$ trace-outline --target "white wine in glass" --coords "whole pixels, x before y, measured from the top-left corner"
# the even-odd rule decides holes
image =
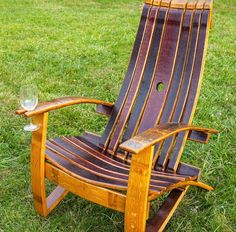
[[[34,85],[25,85],[20,88],[20,103],[23,108],[28,111],[30,111],[34,110],[38,103],[38,90],[36,86]],[[31,124],[24,126],[24,130],[27,131],[35,131],[39,129],[39,125],[34,125],[31,120],[30,123]]]

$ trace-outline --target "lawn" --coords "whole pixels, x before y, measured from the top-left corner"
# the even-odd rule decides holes
[[[23,132],[23,127],[28,121],[24,118],[15,115],[14,111],[19,107],[18,96],[20,86],[31,82],[36,84],[40,91],[40,101],[48,100],[57,97],[69,95],[87,96],[114,102],[118,94],[128,63],[140,16],[142,1],[132,0],[34,0],[0,0],[0,117],[0,231],[102,231],[122,231],[123,225],[123,215],[88,202],[71,194],[45,219],[40,216],[34,211],[30,185],[29,158],[31,134]],[[235,0],[216,0],[214,6],[214,24],[210,35],[204,79],[201,94],[194,120],[194,124],[220,129],[220,134],[213,137],[208,145],[195,144],[190,141],[185,150],[184,159],[193,164],[202,167],[202,180],[214,186],[216,190],[208,192],[192,187],[177,210],[167,227],[166,231],[236,231],[236,122],[236,4]],[[106,119],[95,114],[95,106],[74,106],[50,114],[49,137],[65,134],[79,134],[86,130],[101,133],[106,123]]]

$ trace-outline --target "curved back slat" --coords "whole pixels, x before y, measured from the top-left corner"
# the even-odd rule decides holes
[[[169,122],[191,123],[199,94],[202,74],[203,70],[207,44],[208,33],[210,25],[212,4],[211,0],[168,0],[154,1],[147,0],[143,10],[139,28],[129,66],[121,91],[107,126],[100,142],[104,149],[111,151],[115,154],[120,142],[127,140],[136,134],[144,131],[158,124]],[[180,157],[187,138],[187,133],[181,133],[176,136],[169,138],[162,144],[157,145],[155,149],[154,168],[160,170],[167,170],[173,172],[177,170]]]
[[[153,38],[155,38],[152,42],[152,43],[149,56],[147,62],[146,68],[145,70],[141,88],[140,88],[138,97],[134,106],[125,132],[123,137],[123,141],[127,140],[128,139],[133,135],[135,130],[137,129],[138,123],[141,120],[142,116],[150,91],[150,85],[151,85],[153,81],[155,76],[154,73],[159,57],[160,52],[159,52],[163,38],[162,39],[163,32],[165,29],[165,23],[164,23],[168,13],[167,9],[159,9],[154,33],[153,34]]]
[[[133,51],[131,57],[129,66],[122,86],[120,93],[113,109],[113,111],[108,123],[107,127],[106,127],[103,135],[101,140],[101,144],[105,147],[106,147],[109,141],[109,139],[112,133],[112,130],[117,121],[119,117],[120,109],[122,108],[124,101],[124,99],[128,92],[128,89],[132,80],[133,73],[137,62],[141,44],[142,42],[144,32],[146,27],[147,21],[150,11],[150,5],[145,4],[143,8],[142,14],[140,22],[139,27],[134,45]]]

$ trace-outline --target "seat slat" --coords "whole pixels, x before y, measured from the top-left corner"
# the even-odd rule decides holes
[[[99,147],[98,147],[84,139],[85,138],[81,137],[77,136],[79,137],[70,137],[69,140],[70,142],[70,140],[74,142],[77,148],[77,149],[81,149],[86,151],[91,155],[95,155],[95,158],[101,157],[101,160],[105,160],[112,165],[116,164],[115,165],[115,166],[123,169],[128,173],[129,173],[129,163],[128,165],[123,163],[123,160],[120,159],[114,156],[110,157],[110,155],[105,152]],[[156,178],[160,179],[164,178],[163,180],[167,179],[170,183],[171,181],[172,180],[177,180],[182,181],[186,179],[189,179],[189,175],[182,174],[178,173],[178,175],[170,173],[164,173],[159,171],[153,170],[152,174],[152,178],[154,179]],[[192,175],[193,180],[196,176],[194,175],[195,176]],[[114,162],[115,160],[115,164]]]
[[[119,162],[115,161],[111,158],[99,152],[93,150],[88,147],[89,148],[84,149],[79,143],[79,141],[77,141],[73,138],[64,138],[64,140],[62,139],[54,139],[53,142],[57,145],[55,146],[59,146],[63,149],[67,149],[70,152],[72,152],[79,156],[80,156],[87,160],[92,160],[93,163],[100,166],[105,167],[107,166],[113,168],[110,170],[113,170],[122,173],[126,173],[126,171],[128,168],[128,166],[124,166],[126,167],[126,169],[122,168],[120,164],[119,166]]]
[[[85,181],[86,182],[92,183],[96,185],[101,186],[101,185],[108,188],[112,188],[120,190],[124,190],[127,188],[127,184],[116,180],[113,180],[109,178],[102,177],[98,175],[88,172],[84,170],[69,162],[65,159],[60,156],[56,155],[55,153],[46,151],[47,158],[50,162],[51,163],[65,171],[67,173],[80,179]]]
[[[46,153],[46,158],[49,162],[71,175],[87,182],[100,186],[114,189],[119,190],[126,190],[128,181],[129,173],[129,165],[127,169],[119,168],[112,163],[113,160],[109,158],[105,161],[107,162],[103,161],[104,157],[108,157],[104,153],[102,155],[99,151],[91,152],[91,148],[88,146],[83,147],[78,145],[80,141],[78,138],[70,137],[64,137],[62,138],[58,138],[48,141],[47,140]],[[169,188],[174,184],[178,184],[179,182],[192,180],[196,179],[196,176],[180,175],[168,173],[153,171],[151,178],[150,187],[150,191],[155,192],[159,194]],[[98,154],[100,154],[100,158],[103,157],[102,159],[97,159]]]
[[[56,150],[60,153],[64,153],[64,154],[70,152],[76,158],[71,158],[78,162],[78,157],[84,161],[85,162],[90,163],[96,166],[96,168],[105,168],[111,172],[116,173],[118,173],[118,177],[121,174],[125,174],[120,178],[128,177],[129,173],[129,167],[126,167],[126,169],[122,169],[119,165],[116,165],[119,164],[117,161],[115,166],[114,165],[113,159],[108,158],[105,163],[105,161],[104,161],[107,156],[98,152],[92,151],[91,151],[90,147],[88,147],[82,151],[82,146],[78,146],[78,145],[80,141],[79,140],[74,138],[75,137],[71,137],[69,138],[59,139],[55,139],[54,138],[53,143],[47,142],[48,147],[52,150],[52,149]],[[184,180],[188,177],[186,176],[166,175],[162,173],[162,175],[159,173],[153,173],[152,178],[153,180],[157,180],[171,182],[175,182],[178,180]],[[97,159],[97,158],[99,154],[101,155],[101,159]],[[69,153],[70,157],[72,156]],[[56,143],[54,142],[57,141]],[[71,144],[69,143],[72,142]]]
[[[94,157],[88,155],[87,157],[80,155],[74,153],[69,150],[60,148],[61,147],[56,146],[53,144],[48,144],[48,151],[45,153],[49,152],[53,152],[70,162],[76,165],[78,164],[79,167],[87,170],[91,170],[92,172],[99,173],[102,175],[110,175],[111,178],[118,178],[126,180],[127,178],[127,174],[122,173],[116,170],[111,169],[109,165],[103,166],[96,160],[97,161],[94,161]]]
[[[73,141],[77,149],[81,149],[86,151],[87,152],[91,155],[95,155],[95,158],[98,158],[102,160],[106,161],[106,163],[110,163],[111,166],[115,165],[115,166],[124,170],[128,173],[129,173],[129,163],[128,165],[123,163],[123,160],[120,159],[115,157],[115,156],[110,157],[110,155],[105,152],[99,147],[96,146],[90,142],[86,141],[83,137],[70,137],[69,140]],[[189,175],[182,174],[178,173],[178,175],[170,173],[164,173],[159,171],[153,170],[152,175],[153,177],[151,178],[167,178],[171,183],[171,180],[177,180],[182,181],[187,178],[188,180],[189,176]],[[193,176],[193,180],[195,177],[197,176]],[[63,139],[67,139],[69,138],[65,138]]]

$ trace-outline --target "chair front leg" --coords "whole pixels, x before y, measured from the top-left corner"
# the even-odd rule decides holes
[[[31,151],[31,161],[30,165],[32,182],[32,189],[34,201],[34,204],[35,208],[39,214],[43,216],[47,216],[48,213],[47,208],[46,198],[45,183],[45,154],[46,138],[47,128],[48,118],[48,114],[47,112],[34,116],[33,119],[33,123],[39,125],[40,127],[36,132],[35,130],[32,134]]]
[[[135,231],[140,232],[144,232],[146,227],[146,223],[147,215],[149,211],[148,206],[149,206],[148,201],[148,194],[151,175],[153,155],[153,146],[145,149],[138,154],[133,155],[131,165],[128,183],[128,187],[126,199],[125,214],[125,232]]]
[[[46,139],[48,119],[48,112],[42,113],[34,116],[33,119],[34,124],[40,125],[40,128],[32,133],[31,154],[31,164],[30,164],[32,183],[32,188],[34,203],[35,208],[40,215],[46,217],[60,202],[67,194],[69,191],[65,189],[58,185],[51,193],[47,198],[46,194],[46,190],[45,181],[46,177],[45,172],[45,155]]]

